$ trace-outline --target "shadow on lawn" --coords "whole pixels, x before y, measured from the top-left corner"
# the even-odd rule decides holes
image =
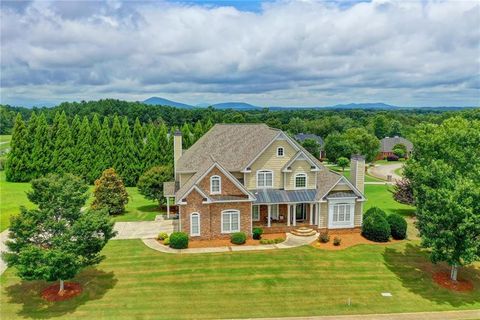
[[[145,212],[162,212],[157,204],[151,204],[153,205],[148,205],[140,206],[136,208],[138,211]]]
[[[113,272],[106,272],[93,268],[87,268],[71,281],[81,283],[83,291],[80,295],[69,300],[58,302],[49,302],[42,299],[41,294],[42,290],[52,284],[42,281],[22,281],[6,288],[7,295],[10,303],[22,304],[22,308],[18,313],[19,316],[30,318],[48,318],[62,316],[73,312],[80,306],[89,301],[100,299],[111,289],[115,286],[118,281]]]
[[[383,254],[385,263],[388,269],[394,273],[402,282],[403,286],[412,292],[421,296],[426,299],[441,304],[448,304],[457,307],[480,302],[480,270],[473,267],[463,267],[459,269],[459,279],[467,279],[473,282],[474,290],[470,292],[457,292],[448,290],[437,285],[432,278],[434,273],[440,271],[449,272],[448,266],[444,264],[432,264],[428,257],[428,252],[420,247],[419,245],[407,244],[404,250],[402,248],[386,247]]]

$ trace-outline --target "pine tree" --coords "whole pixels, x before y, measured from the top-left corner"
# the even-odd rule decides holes
[[[58,126],[55,138],[54,145],[53,157],[52,162],[52,167],[56,173],[68,173],[72,172],[73,168],[73,150],[74,146],[69,124],[66,115],[63,111],[59,119]]]
[[[127,117],[122,118],[121,131],[119,139],[122,143],[121,148],[117,149],[119,153],[118,158],[116,165],[116,170],[121,177],[124,182],[126,186],[135,186],[138,179],[138,168],[139,164],[136,157],[135,152],[135,147],[133,143],[133,139],[131,133]]]
[[[112,158],[112,145],[110,131],[109,121],[108,117],[104,117],[103,123],[97,140],[97,150],[95,150],[99,152],[95,155],[95,160],[93,164],[92,168],[97,180],[104,170],[112,166],[113,163]]]
[[[194,141],[192,142],[194,143],[199,139],[201,138],[204,133],[204,130],[201,121],[197,121],[194,127],[193,132]]]
[[[6,171],[6,177],[7,181],[18,182],[22,182],[29,181],[30,175],[28,174],[29,166],[29,156],[28,151],[29,147],[28,140],[28,131],[26,126],[20,113],[16,117],[12,134],[11,149],[8,155],[5,171]]]
[[[121,156],[123,145],[125,143],[122,139],[121,134],[122,130],[120,121],[118,116],[116,114],[113,119],[113,122],[112,127],[110,133],[112,146],[111,151],[112,149],[112,165],[111,165],[118,173],[119,171],[117,167],[121,161],[122,161]]]
[[[158,151],[159,150],[158,145],[158,130],[156,126],[150,123],[147,128],[146,140],[143,152],[144,157],[144,170],[147,170],[152,167],[160,163],[161,163],[160,155]]]
[[[35,167],[31,156],[34,148],[36,127],[37,129],[38,118],[35,112],[32,112],[32,113],[28,122],[27,129],[27,135],[28,153],[27,153],[29,156],[27,162],[28,160],[28,169],[26,173],[27,174],[29,175],[29,180],[33,179],[34,177]]]
[[[189,124],[185,122],[181,129],[183,140],[183,148],[188,149],[193,143],[193,136],[192,131]]]
[[[100,165],[98,165],[98,161],[101,161],[102,151],[101,147],[99,143],[99,139],[101,128],[100,122],[97,114],[94,114],[90,127],[91,135],[91,166],[88,172],[87,177],[87,181],[92,184],[100,175],[102,171],[101,170]]]
[[[78,176],[88,179],[88,175],[91,169],[92,165],[92,141],[90,125],[87,117],[85,116],[83,119],[79,128],[76,147],[74,152],[76,165],[75,172]]]
[[[204,127],[205,132],[209,131],[213,126],[214,125],[211,118],[208,118],[208,119]]]
[[[74,145],[77,145],[77,141],[80,128],[81,124],[81,122],[80,118],[78,114],[76,114],[73,119],[71,125],[71,132],[72,138]]]
[[[143,151],[145,143],[144,144],[145,138],[144,129],[140,123],[138,116],[135,121],[133,133],[133,142],[135,149],[135,157],[138,165],[137,167],[137,171],[136,176],[139,177],[144,171],[143,155]]]
[[[168,146],[169,140],[168,133],[168,129],[166,125],[162,123],[159,127],[158,130],[158,142],[157,146],[158,150],[157,152],[160,158],[158,164],[164,164],[167,160],[168,162]]]
[[[50,165],[53,156],[51,147],[50,136],[50,132],[51,128],[48,126],[46,118],[44,113],[41,113],[37,120],[37,124],[34,137],[34,146],[32,152],[31,158],[31,162],[33,166],[32,175],[34,178],[38,178],[42,176],[47,175],[50,171]]]

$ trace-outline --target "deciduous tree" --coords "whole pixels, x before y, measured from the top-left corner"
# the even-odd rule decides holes
[[[117,215],[123,213],[125,210],[125,206],[128,202],[128,194],[122,180],[113,168],[110,168],[105,170],[100,178],[95,181],[94,200],[91,207],[94,209],[106,210],[111,215]]]
[[[153,167],[147,171],[140,177],[138,182],[137,187],[140,193],[148,199],[154,200],[158,202],[160,207],[163,201],[163,183],[169,181],[173,178],[173,172],[172,167],[168,166],[157,166]]]

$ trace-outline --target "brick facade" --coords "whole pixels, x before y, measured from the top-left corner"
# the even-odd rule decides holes
[[[215,175],[220,176],[221,178],[221,193],[218,195],[227,196],[225,195],[234,196],[239,196],[245,198],[249,197],[241,190],[227,177],[216,167],[215,167],[200,181],[199,181],[198,185],[208,196],[210,193],[210,178]]]

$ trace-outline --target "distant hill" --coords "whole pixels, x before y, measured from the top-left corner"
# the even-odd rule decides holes
[[[166,99],[159,97],[152,97],[143,101],[143,103],[151,105],[155,105],[168,106],[180,108],[189,109],[195,108],[195,106],[190,105]]]
[[[212,106],[217,109],[228,109],[243,110],[247,110],[262,109],[262,107],[257,106],[242,102],[225,102],[221,103],[213,104]]]
[[[336,105],[323,107],[323,108],[330,109],[376,109],[387,110],[398,109],[402,109],[403,107],[396,106],[383,103],[351,103],[349,104],[338,104]]]

